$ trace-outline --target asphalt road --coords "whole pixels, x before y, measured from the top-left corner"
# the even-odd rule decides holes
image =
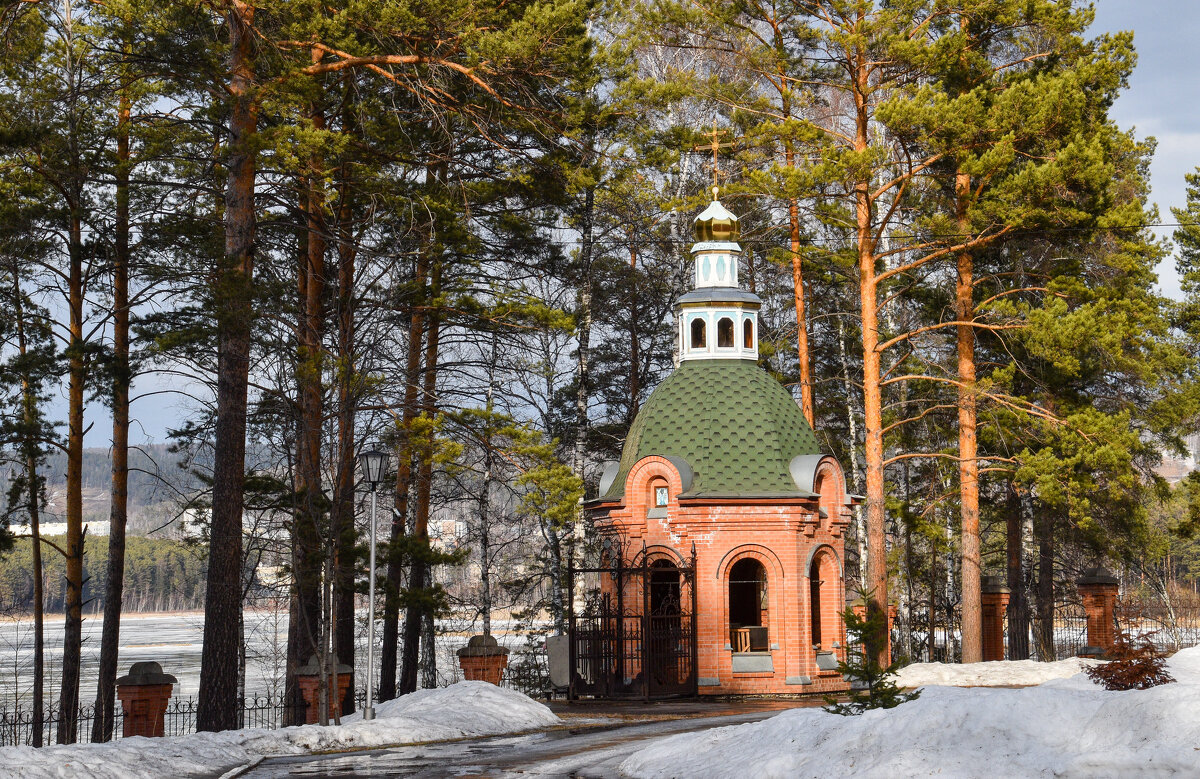
[[[618,765],[629,755],[644,747],[648,741],[670,735],[761,720],[777,714],[779,710],[756,710],[741,713],[614,725],[581,726],[523,735],[500,736],[348,753],[270,758],[242,776],[263,779],[278,777],[336,777],[343,779],[358,777],[618,777]]]

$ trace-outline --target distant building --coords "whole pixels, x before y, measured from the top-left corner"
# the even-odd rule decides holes
[[[1197,470],[1197,463],[1200,463],[1200,434],[1195,434],[1185,438],[1186,454],[1181,457],[1164,454],[1162,461],[1156,470],[1159,475],[1171,483],[1179,482],[1191,472]]]

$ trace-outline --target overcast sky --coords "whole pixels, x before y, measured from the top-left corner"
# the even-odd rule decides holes
[[[1200,45],[1200,4],[1192,0],[1097,0],[1094,32],[1134,30],[1138,62],[1127,89],[1114,106],[1113,117],[1121,127],[1135,127],[1139,137],[1154,136],[1159,142],[1152,166],[1152,200],[1160,206],[1160,222],[1174,222],[1169,206],[1181,207],[1185,201],[1184,175],[1200,165],[1200,74],[1194,58]],[[1159,267],[1160,286],[1165,295],[1178,296],[1178,281],[1171,259]],[[1160,234],[1170,234],[1170,227],[1160,230]]]
[[[1200,46],[1200,4],[1195,0],[1097,0],[1093,34],[1109,31],[1134,30],[1139,62],[1126,92],[1118,99],[1112,115],[1122,128],[1135,127],[1139,137],[1154,136],[1159,142],[1152,168],[1153,201],[1160,206],[1160,222],[1172,222],[1169,206],[1181,206],[1185,201],[1183,175],[1200,164],[1200,70],[1193,61]],[[133,411],[136,421],[131,432],[132,442],[165,442],[166,427],[180,424],[186,410],[178,396],[154,394],[135,401]],[[94,403],[87,421],[93,425],[86,438],[88,446],[108,446],[112,422],[103,408]],[[1178,294],[1178,282],[1171,259],[1158,268],[1162,292],[1173,296]],[[158,382],[153,378],[138,382],[140,391],[154,390]],[[66,402],[57,402],[58,418],[66,418]],[[1170,227],[1158,231],[1169,236]]]

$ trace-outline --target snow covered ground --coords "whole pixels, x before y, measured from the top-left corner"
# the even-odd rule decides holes
[[[987,662],[965,664],[915,663],[902,668],[897,675],[899,685],[906,687],[918,687],[930,685],[969,687],[1025,686],[1041,684],[1050,680],[1071,677],[1083,671],[1086,666],[1098,661],[1071,658],[1054,662],[1040,662],[1032,660]]]
[[[624,761],[621,772],[634,777],[854,777],[938,776],[989,779],[1038,776],[1073,777],[1200,776],[1200,648],[1182,650],[1169,661],[1169,669],[1179,682],[1143,691],[1109,692],[1094,684],[1082,673],[1017,690],[926,686],[920,698],[893,709],[871,711],[857,717],[843,717],[815,709],[793,709],[762,722],[677,736],[659,741]]]
[[[343,726],[304,726],[275,730],[251,729],[156,739],[134,737],[104,744],[43,747],[8,747],[0,749],[0,777],[96,777],[102,779],[134,779],[168,777],[208,776],[252,762],[258,757],[428,741],[515,732],[560,724],[560,720],[545,706],[517,692],[482,682],[465,681],[448,687],[420,691],[376,706],[376,721],[364,723],[359,715],[347,717]]]

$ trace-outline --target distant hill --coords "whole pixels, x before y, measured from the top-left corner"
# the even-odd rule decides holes
[[[142,535],[156,531],[155,536],[170,537],[178,535],[170,525],[179,512],[180,496],[192,494],[201,487],[193,476],[179,467],[180,457],[170,452],[167,445],[146,445],[130,451],[130,469],[128,489],[129,534]],[[86,448],[83,454],[82,485],[84,522],[94,525],[108,522],[110,508],[111,456],[108,448]],[[45,471],[48,503],[45,522],[52,523],[65,521],[66,454],[56,453],[47,458]],[[7,490],[8,473],[0,471],[0,484]]]

